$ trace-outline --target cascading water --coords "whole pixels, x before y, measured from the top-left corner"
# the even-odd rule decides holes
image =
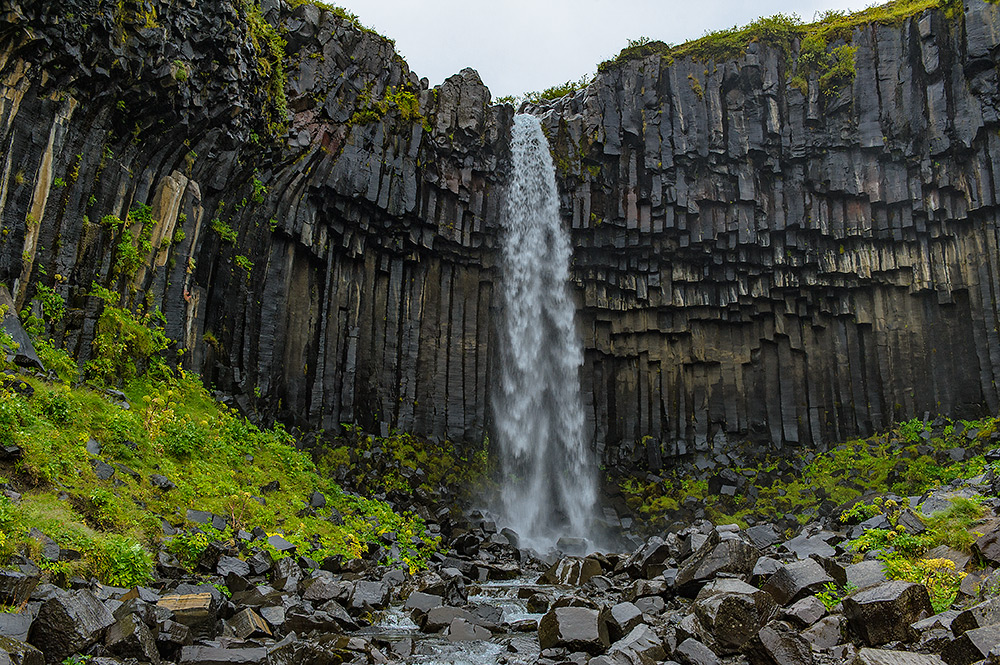
[[[568,292],[570,249],[568,235],[560,222],[554,165],[539,120],[528,114],[515,115],[512,142],[513,171],[506,212],[502,259],[503,300],[501,381],[493,403],[499,447],[503,457],[504,483],[502,492],[506,522],[519,534],[524,545],[541,548],[553,545],[560,536],[588,537],[596,496],[593,467],[584,433],[584,415],[580,395],[578,374],[583,352],[574,325],[575,309]]]

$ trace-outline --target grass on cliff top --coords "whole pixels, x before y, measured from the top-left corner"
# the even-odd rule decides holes
[[[384,563],[421,568],[436,545],[417,516],[395,513],[387,503],[344,493],[336,483],[319,473],[310,457],[296,448],[294,438],[279,426],[268,430],[256,427],[235,411],[213,400],[196,376],[152,362],[149,371],[129,381],[123,389],[131,408],[124,408],[98,387],[0,373],[0,446],[19,445],[24,454],[18,462],[0,462],[0,482],[23,494],[19,503],[0,495],[0,566],[16,554],[27,554],[58,578],[72,574],[95,575],[107,584],[140,583],[149,579],[152,552],[163,538],[161,518],[174,525],[202,530],[177,537],[170,548],[192,563],[212,536],[230,540],[237,530],[260,527],[270,534],[279,533],[298,548],[298,552],[319,560],[331,555],[359,558],[386,533],[394,533],[401,550],[399,560]],[[43,543],[35,528],[63,548],[79,551],[84,557],[76,562],[48,561],[39,556]],[[187,509],[209,511],[229,520],[224,534],[186,521]],[[327,497],[329,507],[312,512],[306,505],[315,490]],[[116,469],[111,479],[100,480],[95,467],[98,458]],[[150,483],[152,474],[163,475],[177,486],[165,491]],[[85,447],[92,439],[100,444],[100,456],[90,455]],[[327,519],[331,506],[341,513],[343,525]],[[66,355],[43,343],[45,356]],[[263,493],[261,487],[276,482],[279,488]],[[116,566],[138,571],[124,575]],[[125,311],[106,304],[106,310]]]
[[[689,57],[703,61],[721,61],[740,56],[752,42],[759,42],[780,48],[790,56],[793,40],[803,39],[803,51],[808,47],[826,46],[839,41],[850,42],[852,30],[859,26],[871,24],[897,24],[909,17],[930,9],[944,9],[950,12],[962,4],[956,0],[895,0],[886,4],[873,6],[856,12],[827,11],[814,23],[805,23],[795,14],[781,14],[760,18],[745,26],[711,32],[702,37],[676,46],[647,38],[632,39],[617,57],[599,64],[598,71],[607,71],[622,63],[658,53],[670,61],[679,58]]]

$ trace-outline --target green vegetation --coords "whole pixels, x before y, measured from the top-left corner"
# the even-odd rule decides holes
[[[377,122],[392,113],[402,124],[412,124],[419,121],[427,132],[431,131],[429,119],[420,112],[419,100],[414,92],[404,87],[391,87],[386,90],[384,97],[374,102],[371,98],[372,91],[369,83],[358,97],[358,108],[353,114],[349,122],[353,125],[359,125]]]
[[[406,433],[394,431],[387,437],[378,437],[364,433],[358,425],[342,424],[345,434],[334,441],[316,464],[324,475],[336,476],[346,471],[354,480],[359,491],[371,494],[399,490],[411,493],[421,490],[432,492],[443,486],[471,494],[472,488],[481,488],[489,473],[489,459],[486,443],[479,447],[456,452],[453,444],[447,441],[434,443]],[[372,454],[377,448],[379,455]]]
[[[834,582],[829,582],[824,585],[824,590],[815,594],[817,598],[821,601],[828,612],[833,610],[844,598],[857,588],[853,584],[848,584],[843,587],[838,587]]]
[[[249,38],[258,53],[257,64],[258,73],[263,80],[269,104],[266,112],[271,133],[277,135],[284,131],[288,112],[285,85],[287,77],[284,63],[286,56],[285,51],[286,41],[277,29],[264,18],[257,0],[241,0],[241,4],[246,14]]]
[[[610,480],[618,485],[630,508],[650,521],[651,526],[663,526],[688,497],[693,497],[705,510],[708,517],[717,523],[744,523],[747,517],[769,519],[776,515],[795,514],[802,524],[816,518],[821,504],[844,505],[870,494],[891,493],[901,496],[914,496],[957,479],[975,476],[985,468],[984,452],[992,434],[1000,428],[1000,418],[986,418],[979,421],[961,421],[925,441],[921,435],[925,430],[925,424],[916,419],[902,423],[891,432],[861,440],[852,440],[826,452],[817,453],[801,470],[779,469],[780,459],[767,459],[732,470],[747,479],[747,489],[733,497],[709,494],[707,479],[694,478],[685,470],[670,472],[663,482],[649,482],[643,478],[625,477]],[[953,461],[946,452],[958,446],[976,453],[965,461]],[[965,434],[977,429],[976,437],[969,439]]]
[[[526,101],[535,104],[548,100],[559,98],[587,87],[594,79],[593,75],[586,75],[575,81],[570,81],[552,86],[541,91],[528,92],[518,96],[507,96],[498,98],[494,103],[501,104],[508,103],[517,106]]]
[[[87,375],[102,383],[120,382],[132,408],[124,409],[98,388],[25,376],[9,387],[0,388],[0,444],[20,446],[24,456],[16,464],[0,463],[0,477],[15,484],[23,496],[18,504],[0,495],[0,566],[18,552],[34,557],[53,581],[64,581],[73,574],[93,575],[109,585],[130,586],[147,582],[152,574],[152,552],[162,539],[161,518],[184,525],[188,508],[210,511],[227,519],[224,532],[208,528],[184,531],[165,545],[190,567],[213,538],[234,543],[236,531],[260,526],[268,533],[279,533],[298,548],[298,553],[320,560],[328,556],[359,557],[389,532],[403,545],[399,560],[384,562],[414,569],[424,566],[437,541],[426,534],[423,522],[411,514],[398,514],[383,502],[345,494],[336,483],[320,474],[310,457],[297,449],[293,438],[279,426],[263,430],[211,398],[197,377],[170,366],[161,353],[170,342],[157,327],[155,312],[142,315],[120,306],[118,296],[95,285],[93,294],[105,301],[94,345],[94,358],[85,367]],[[83,556],[78,562],[52,562],[40,557],[41,543],[28,533],[36,527],[63,548],[78,550]],[[314,491],[321,492],[342,517],[342,525],[302,507]],[[99,480],[86,447],[91,438],[101,443],[100,458],[115,468],[113,479]],[[149,482],[152,474],[162,474],[176,485],[166,491]],[[10,337],[3,335],[0,345],[11,346]],[[270,487],[265,500],[260,497],[264,485]],[[0,356],[0,369],[12,370]],[[50,294],[41,295],[53,305]]]
[[[982,519],[986,512],[977,501],[964,498],[953,498],[949,508],[936,513],[929,518],[921,518],[926,528],[921,533],[911,534],[897,520],[905,507],[892,500],[884,501],[876,499],[870,506],[885,515],[890,525],[889,529],[868,529],[849,544],[859,557],[864,552],[876,551],[880,560],[884,562],[887,577],[923,584],[928,590],[935,612],[941,612],[949,608],[956,599],[959,587],[967,573],[956,570],[954,562],[948,559],[926,559],[921,557],[928,551],[940,545],[968,553],[974,540],[972,529]],[[845,513],[840,517],[844,522],[850,519],[849,514]]]
[[[106,215],[100,220],[102,225],[111,229],[113,234],[121,232],[121,237],[116,247],[116,258],[114,266],[115,272],[129,277],[134,276],[152,250],[151,240],[153,228],[157,222],[152,216],[152,207],[145,204],[137,204],[127,215],[125,221],[113,215]]]
[[[760,43],[782,50],[789,61],[792,84],[803,88],[810,74],[818,75],[820,90],[825,94],[834,95],[840,86],[853,80],[855,49],[849,45],[854,29],[867,24],[895,24],[929,9],[944,9],[949,15],[960,10],[961,4],[958,0],[894,0],[886,4],[851,13],[836,11],[825,12],[816,22],[806,24],[796,15],[779,14],[760,18],[745,26],[711,32],[700,38],[675,46],[643,37],[629,42],[616,58],[600,63],[598,72],[608,71],[628,61],[658,54],[668,63],[683,57],[705,62],[728,60],[741,56],[751,43]]]
[[[211,220],[210,225],[213,230],[220,235],[222,240],[231,244],[235,244],[238,238],[237,232],[231,228],[229,224],[225,222],[218,217],[216,217]]]

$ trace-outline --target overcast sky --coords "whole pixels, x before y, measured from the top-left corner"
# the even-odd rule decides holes
[[[761,0],[757,2],[722,0],[494,0],[333,0],[358,15],[362,23],[395,40],[400,53],[419,76],[429,78],[432,87],[467,66],[476,69],[495,97],[540,90],[596,72],[597,63],[616,55],[630,40],[642,36],[677,44],[701,36],[709,31],[743,25],[758,17],[793,12],[810,22],[818,11],[833,9],[863,9],[872,0]]]

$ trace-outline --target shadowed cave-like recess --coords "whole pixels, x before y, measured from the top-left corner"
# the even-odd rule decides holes
[[[94,281],[162,309],[186,364],[262,420],[278,419],[311,431],[356,421],[374,432],[385,426],[458,441],[480,441],[490,429],[490,389],[496,371],[500,218],[507,179],[512,106],[494,105],[475,71],[465,70],[433,89],[409,70],[388,41],[318,7],[265,0],[257,13],[226,3],[13,2],[0,2],[0,279],[24,306],[42,283],[66,298],[70,310],[54,336],[86,360],[100,302],[88,294]],[[855,77],[830,96],[813,75],[804,90],[790,82],[791,63],[780,49],[756,43],[730,62],[664,61],[656,54],[606,67],[589,87],[557,100],[527,106],[541,121],[555,152],[563,219],[573,232],[572,290],[584,352],[582,384],[587,429],[610,465],[711,450],[744,439],[817,447],[927,413],[959,417],[998,409],[998,214],[1000,12],[980,0],[969,0],[953,17],[934,9],[893,24],[854,28]],[[135,272],[120,269],[121,235],[99,221],[107,215],[124,216],[140,203],[152,206],[149,249]],[[285,89],[267,52],[271,33],[285,38]]]

